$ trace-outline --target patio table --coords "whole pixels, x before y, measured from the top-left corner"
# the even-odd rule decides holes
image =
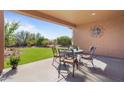
[[[74,55],[77,55],[84,53],[82,52],[84,51],[80,49],[76,50],[78,49],[75,49],[71,50],[67,50],[62,52],[65,53],[67,55],[73,55],[72,53],[74,53]],[[74,52],[72,52],[72,51],[73,51]]]
[[[80,49],[76,50],[78,49],[73,49],[74,54],[79,54],[83,53],[83,50]],[[69,51],[65,51],[68,53],[72,53],[72,51],[70,49]]]

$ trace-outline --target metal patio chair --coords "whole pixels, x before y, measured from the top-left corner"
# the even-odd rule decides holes
[[[78,69],[78,62],[77,57],[74,53],[73,49],[72,48],[71,52],[68,53],[68,51],[71,51],[69,50],[64,50],[58,49],[59,55],[59,60],[60,62],[58,70],[58,75],[59,73],[58,77],[59,79],[61,72],[62,65],[63,63],[66,69],[66,65],[72,65],[73,69],[72,67],[72,74],[74,78],[75,69],[75,65],[76,65]]]
[[[80,63],[82,58],[82,60],[89,60],[92,64],[94,69],[95,67],[95,66],[93,62],[94,52],[95,54],[96,48],[97,47],[91,46],[89,50],[90,51],[83,51],[83,53],[79,56],[81,56],[80,59]]]
[[[52,47],[53,56],[53,60],[52,65],[54,65],[54,62],[58,62],[56,61],[58,57],[59,59],[59,55],[56,47]]]

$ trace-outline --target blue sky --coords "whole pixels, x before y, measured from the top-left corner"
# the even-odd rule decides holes
[[[19,14],[15,13],[11,11],[6,11],[4,12],[5,20],[5,21],[10,22],[15,21],[19,21],[21,26],[19,28],[16,32],[24,30],[29,31],[33,33],[37,33],[37,32],[41,33],[41,35],[49,39],[54,39],[60,36],[67,36],[72,37],[72,30],[66,27],[52,23],[44,21],[29,17]]]

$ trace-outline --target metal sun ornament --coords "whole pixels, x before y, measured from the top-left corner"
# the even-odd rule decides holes
[[[95,26],[91,27],[91,32],[92,36],[96,38],[100,38],[103,34],[103,27],[100,25],[93,25]]]

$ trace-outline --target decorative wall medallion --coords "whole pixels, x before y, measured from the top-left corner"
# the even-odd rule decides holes
[[[93,25],[95,26],[91,27],[91,32],[92,36],[98,38],[99,37],[100,38],[103,34],[103,27],[100,25]]]

